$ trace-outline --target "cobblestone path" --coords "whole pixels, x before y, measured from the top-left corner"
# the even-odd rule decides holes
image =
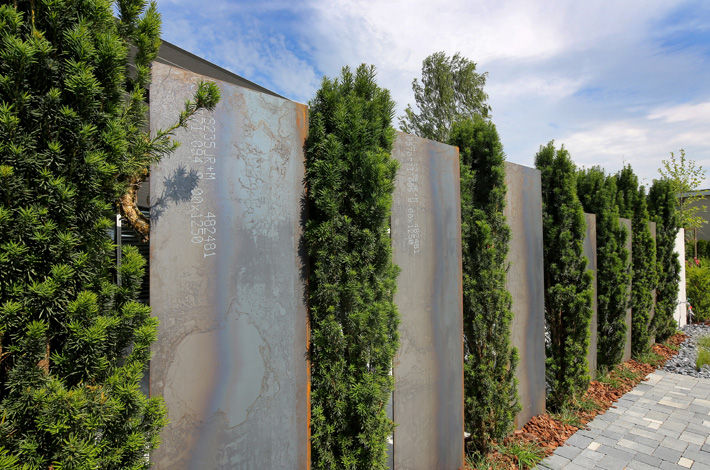
[[[642,382],[616,402],[615,406],[588,423],[589,429],[577,431],[567,442],[539,464],[538,469],[602,469],[613,470],[626,469],[641,470],[664,469],[679,469],[710,470],[710,380],[671,373],[659,370],[649,375],[647,381]]]

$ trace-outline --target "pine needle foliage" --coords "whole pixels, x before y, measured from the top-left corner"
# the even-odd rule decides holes
[[[148,469],[147,453],[158,445],[160,430],[166,420],[162,399],[146,397],[139,387],[158,326],[148,307],[135,301],[146,261],[130,246],[124,250],[120,270],[115,272],[114,247],[109,236],[118,199],[127,189],[129,179],[174,148],[171,128],[152,138],[146,132],[146,91],[150,76],[150,65],[159,47],[160,17],[154,4],[139,0],[120,0],[116,6],[120,19],[113,18],[113,2],[106,0],[21,0],[0,2],[0,283],[0,467],[8,469]],[[186,121],[193,110],[216,102],[216,88],[200,85],[198,100],[187,106],[178,123]],[[129,68],[129,43],[135,48],[134,68]]]
[[[362,65],[353,73],[346,66],[338,79],[325,78],[310,106],[310,129],[305,148],[308,221],[305,232],[305,241],[310,258],[309,299],[311,330],[311,350],[312,464],[314,469],[386,469],[387,438],[393,431],[393,424],[386,414],[386,405],[393,389],[393,379],[390,372],[399,341],[397,330],[399,318],[393,299],[398,269],[392,262],[389,222],[397,163],[390,155],[395,132],[391,125],[394,107],[388,91],[376,86],[374,67]]]
[[[679,228],[680,219],[676,207],[676,196],[672,183],[667,180],[654,180],[648,194],[648,207],[650,215],[657,225],[656,249],[657,271],[657,296],[656,307],[652,325],[656,335],[656,341],[661,342],[669,337],[674,333],[677,326],[673,316],[677,305],[681,265],[675,250],[675,241]]]
[[[597,314],[598,322],[597,363],[599,368],[611,368],[622,360],[626,336],[626,312],[629,301],[628,288],[631,279],[629,254],[625,247],[627,234],[625,227],[620,224],[618,208],[616,204],[617,189],[615,179],[605,174],[601,168],[594,167],[578,172],[577,185],[577,193],[585,212],[596,214],[597,246]]]
[[[630,165],[626,165],[615,177],[617,189],[616,203],[621,217],[627,218],[632,221],[632,286],[630,304],[632,311],[632,356],[637,357],[650,351],[650,317],[654,304],[654,298],[653,291],[657,284],[656,265],[656,245],[648,226],[649,218],[645,189],[643,186],[639,186],[637,177],[634,173]]]
[[[468,451],[473,454],[482,455],[489,451],[494,440],[502,440],[513,428],[515,416],[519,410],[515,372],[518,360],[517,350],[511,346],[511,297],[506,288],[507,255],[510,232],[503,213],[506,193],[504,161],[505,157],[495,125],[480,116],[454,123],[449,144],[458,146],[460,152],[462,223],[464,358],[464,394],[465,428],[471,435]]]
[[[577,196],[576,179],[576,168],[565,148],[555,149],[554,142],[550,142],[536,154],[535,165],[541,172],[543,214],[545,308],[546,322],[551,336],[546,348],[546,381],[550,388],[547,398],[547,406],[554,410],[561,409],[564,405],[585,392],[589,383],[587,356],[589,344],[589,327],[592,315],[592,275],[586,268],[588,262],[584,254],[584,242],[586,226],[583,208]]]

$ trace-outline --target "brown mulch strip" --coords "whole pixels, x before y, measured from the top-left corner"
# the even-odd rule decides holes
[[[598,406],[598,410],[581,411],[576,414],[583,426],[597,415],[606,412],[619,398],[632,389],[640,382],[646,380],[646,376],[656,370],[654,366],[631,359],[621,364],[610,374],[620,385],[617,389],[608,384],[597,381],[591,381],[585,397],[594,401]],[[522,428],[515,432],[503,442],[508,445],[511,441],[536,443],[543,451],[546,456],[551,455],[557,447],[561,445],[580,428],[567,424],[553,418],[547,414],[542,414],[534,417]],[[496,468],[515,469],[519,468],[516,462],[509,456],[500,454],[497,450],[488,455],[488,461],[496,463]],[[663,358],[658,367],[662,367],[665,362],[678,352],[664,344],[653,344],[652,351]],[[669,338],[666,343],[677,347],[688,337],[682,333],[677,333]],[[634,379],[619,376],[618,371],[623,368],[627,369],[637,374],[638,378]]]

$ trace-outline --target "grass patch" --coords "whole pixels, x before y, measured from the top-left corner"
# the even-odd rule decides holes
[[[637,355],[634,359],[640,362],[648,364],[656,368],[663,364],[664,360],[662,356],[657,354],[652,351],[649,351],[644,353]]]
[[[554,419],[563,423],[564,424],[580,428],[584,425],[583,424],[580,418],[575,410],[565,406],[559,412],[550,413],[550,416]]]
[[[527,469],[535,467],[545,456],[543,449],[536,443],[530,442],[512,441],[508,444],[499,448],[499,452],[504,455],[511,457],[518,465],[522,469]]]
[[[623,364],[615,370],[616,374],[619,378],[632,380],[636,380],[640,378],[640,374],[628,368]]]
[[[596,379],[598,382],[606,384],[615,389],[620,388],[622,384],[612,373],[608,372],[603,372]]]
[[[504,462],[489,459],[485,457],[467,455],[465,464],[467,469],[486,470],[506,470],[506,466]]]
[[[696,369],[699,370],[705,365],[710,364],[710,336],[706,336],[701,338],[697,341],[698,347],[696,362]]]

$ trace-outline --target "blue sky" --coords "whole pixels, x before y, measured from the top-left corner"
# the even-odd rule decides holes
[[[567,148],[579,166],[601,165],[612,173],[629,162],[645,184],[652,181],[662,160],[681,149],[710,172],[710,2],[703,0],[546,1],[518,0],[499,1],[453,0],[315,1],[157,0],[163,19],[163,38],[295,101],[308,103],[324,75],[335,77],[343,65],[375,64],[380,85],[391,90],[399,116],[408,103],[414,103],[410,81],[420,76],[422,59],[435,51],[460,52],[477,63],[479,71],[488,72],[486,92],[509,161],[532,166],[537,148],[553,139]],[[709,177],[703,187],[710,187]]]

